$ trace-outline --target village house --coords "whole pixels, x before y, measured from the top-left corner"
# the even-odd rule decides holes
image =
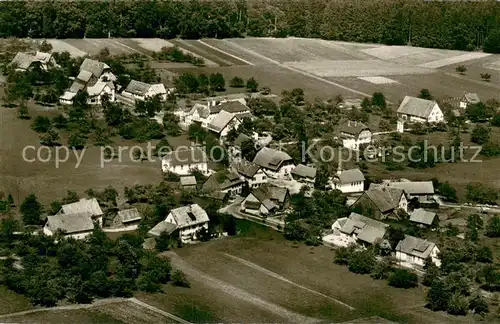
[[[197,188],[197,182],[195,176],[181,176],[180,179],[180,184],[182,189],[185,190],[196,190]]]
[[[359,150],[361,145],[369,145],[372,140],[372,133],[370,129],[364,124],[360,122],[348,120],[341,124],[338,129],[339,136],[342,141],[343,146],[351,150]]]
[[[211,192],[227,192],[231,198],[237,195],[241,195],[243,189],[244,181],[240,179],[239,175],[227,170],[224,170],[211,174],[202,186],[202,191],[206,193]]]
[[[264,184],[268,183],[268,178],[266,174],[260,166],[254,163],[246,161],[240,161],[236,162],[232,162],[231,169],[239,175],[241,180],[246,182],[249,189],[257,188]]]
[[[282,178],[289,175],[295,167],[293,160],[286,152],[266,147],[262,147],[257,153],[253,161],[256,164],[260,166],[269,177],[274,178]]]
[[[145,101],[146,99],[151,98],[158,97],[162,101],[166,101],[167,99],[168,92],[164,85],[160,83],[161,84],[149,84],[135,80],[131,80],[128,85],[122,93],[122,95],[126,96],[135,100],[141,101]]]
[[[205,175],[209,175],[208,163],[208,159],[206,154],[201,148],[194,146],[190,147],[180,147],[173,151],[168,153],[163,157],[162,162],[162,171],[165,173],[169,172],[174,173],[180,175],[187,175],[191,174],[194,169],[198,170]]]
[[[364,184],[365,178],[362,172],[358,168],[346,170],[341,171],[340,167],[336,174],[330,179],[329,184],[329,188],[334,190],[338,190],[346,194],[359,193],[364,191]]]
[[[424,202],[429,201],[433,199],[435,192],[434,187],[432,181],[410,181],[405,179],[401,179],[401,181],[383,181],[381,185],[383,185],[395,188],[403,189],[407,195],[408,200],[416,199],[420,202]],[[381,186],[378,184],[371,184],[371,186]]]
[[[426,122],[431,123],[435,123],[444,122],[444,115],[442,111],[436,101],[423,99],[409,96],[405,96],[405,97],[398,109],[397,112],[398,117],[405,121],[409,122],[424,123]]]
[[[46,71],[53,67],[59,67],[51,53],[47,53],[38,51],[36,53],[32,53],[18,52],[14,58],[9,65],[15,66],[15,70],[23,72],[28,70],[38,64],[41,70]]]
[[[251,118],[253,117],[248,106],[246,104],[246,100],[243,98],[228,98],[214,97],[212,98],[207,98],[203,101],[195,103],[191,110],[184,115],[183,118],[186,125],[189,125],[194,122],[199,122],[202,127],[207,127],[214,118],[222,111],[233,114],[241,120],[244,118]]]
[[[195,122],[199,123],[203,128],[206,128],[209,122],[213,118],[209,118],[210,116],[210,108],[204,105],[197,103],[195,103],[193,107],[186,114],[182,115],[182,119],[183,119],[185,124],[188,126]],[[215,114],[214,116],[211,117],[215,117]]]
[[[243,212],[260,216],[265,217],[287,207],[289,195],[287,188],[278,187],[269,185],[263,185],[258,188],[252,189],[248,196],[241,202],[240,209]]]
[[[334,234],[339,236],[344,241],[343,245],[347,245],[350,243],[357,243],[364,246],[368,246],[382,243],[386,230],[389,225],[368,217],[353,212],[347,217],[341,218],[335,221],[332,227]]]
[[[384,186],[380,187],[370,187],[370,189],[366,191],[355,201],[351,207],[356,210],[375,219],[381,220],[389,218],[394,219],[399,219],[401,212],[408,213],[408,202],[404,190],[402,189]]]
[[[92,219],[92,213],[88,212],[77,212],[79,213],[65,214],[59,214],[51,216],[47,216],[46,222],[43,228],[43,233],[48,236],[53,236],[59,231],[63,232],[66,237],[70,237],[78,240],[86,238],[87,236],[91,234],[94,228],[94,223]]]
[[[317,170],[315,167],[307,166],[302,164],[298,164],[291,172],[292,178],[297,181],[306,184],[310,185],[314,185],[316,176]]]
[[[241,147],[244,142],[248,141],[252,141],[253,144],[253,138],[243,133],[240,133],[236,139],[231,143],[228,146],[228,151],[232,159],[238,159],[242,158],[242,154]]]
[[[154,236],[159,236],[162,232],[173,233],[174,231],[178,231],[180,239],[182,243],[190,243],[198,239],[197,234],[203,228],[208,231],[209,218],[205,210],[204,210],[197,204],[193,204],[173,209],[168,215],[165,220],[158,224],[147,233]]]
[[[222,110],[215,116],[207,126],[207,129],[217,135],[219,139],[225,138],[230,131],[234,129],[237,130],[241,123],[241,121],[235,114],[227,112]]]
[[[112,227],[120,227],[124,229],[122,230],[136,230],[138,227],[140,223],[142,218],[141,215],[137,209],[138,208],[129,208],[131,209],[122,210],[118,211],[117,215],[114,220],[114,226]]]
[[[396,259],[403,262],[407,262],[421,266],[424,266],[426,259],[430,257],[432,261],[436,266],[440,267],[441,262],[438,256],[440,252],[435,243],[419,238],[407,235],[405,235],[405,238],[399,242],[395,250],[396,252]]]
[[[464,109],[465,109],[471,104],[477,104],[480,102],[479,95],[478,97],[477,93],[466,93],[460,98],[459,107],[459,108]]]
[[[437,213],[425,210],[426,209],[419,208],[409,213],[410,215],[409,221],[416,224],[421,227],[435,227],[437,226],[439,222],[439,218],[437,217]]]
[[[103,224],[103,216],[104,214],[100,207],[100,206],[96,198],[87,199],[89,198],[83,198],[78,201],[73,203],[62,205],[61,210],[56,215],[66,215],[86,213],[90,213],[92,220],[98,222],[101,227]]]

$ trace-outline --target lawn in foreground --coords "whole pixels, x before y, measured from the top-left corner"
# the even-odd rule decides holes
[[[29,299],[24,296],[9,290],[5,286],[0,286],[0,315],[23,311],[32,309],[34,307],[30,303]]]

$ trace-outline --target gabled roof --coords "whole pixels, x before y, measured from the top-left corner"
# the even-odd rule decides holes
[[[173,232],[177,229],[177,225],[175,224],[164,221],[162,221],[156,225],[151,229],[148,232],[149,235],[158,236],[158,237],[164,232],[165,232],[170,235]]]
[[[92,214],[88,212],[79,212],[81,213],[64,214],[60,214],[52,216],[47,216],[47,222],[46,224],[52,233],[54,233],[58,230],[63,230],[66,234],[70,234],[79,232],[92,231],[94,227],[94,224],[92,220]]]
[[[87,212],[94,216],[99,216],[103,215],[103,213],[96,198],[86,199],[88,198],[83,198],[76,202],[64,205],[62,207],[58,214],[73,214]]]
[[[340,230],[341,232],[350,235],[356,234],[358,240],[360,240],[372,244],[376,243],[376,241],[382,239],[385,234],[386,229],[388,225],[382,222],[364,216],[356,213],[352,212],[342,226]]]
[[[181,207],[171,210],[171,213],[176,223],[177,228],[181,229],[186,227],[205,223],[209,221],[209,218],[205,210],[204,210],[197,204],[193,204]]]
[[[353,136],[357,136],[364,130],[369,130],[369,128],[364,124],[360,122],[347,120],[348,121],[346,121],[339,125],[338,130],[341,134],[342,133],[348,134]]]
[[[464,98],[468,103],[475,104],[480,102],[479,95],[478,97],[477,93],[466,93],[464,96]]]
[[[407,194],[414,195],[432,195],[435,193],[434,188],[432,181],[399,181],[397,182],[388,182],[384,185],[395,188],[403,189]]]
[[[65,91],[63,95],[60,96],[60,99],[65,100],[71,100],[75,97],[77,93],[68,91]]]
[[[408,219],[412,222],[418,223],[426,225],[432,225],[437,214],[434,212],[427,211],[423,209],[419,208],[410,213],[410,219]]]
[[[219,133],[234,119],[238,119],[235,114],[222,110],[217,114],[214,118],[207,126],[208,129],[214,132]]]
[[[105,63],[94,60],[87,58],[86,57],[80,67],[80,71],[84,70],[85,71],[91,72],[92,74],[98,78],[100,77],[105,69],[109,69],[110,67],[106,64]]]
[[[253,178],[255,175],[261,168],[260,166],[252,162],[248,162],[247,161],[243,162],[236,162],[232,165],[235,171],[245,177],[249,178]]]
[[[105,88],[107,86],[111,88],[112,90],[114,87],[114,85],[110,82],[97,81],[93,86],[89,87],[87,87],[87,92],[90,97],[97,96],[101,94]]]
[[[151,85],[140,81],[132,80],[131,80],[124,91],[140,96],[144,96],[147,92],[150,89]]]
[[[89,82],[92,77],[92,73],[88,71],[82,70],[81,70],[77,76],[76,79],[81,81],[85,83]]]
[[[52,58],[52,54],[37,51],[35,55],[34,55],[30,53],[18,52],[10,64],[14,64],[18,67],[17,68],[25,70],[29,68],[30,67],[32,63],[37,62],[45,64],[49,63],[51,58]]]
[[[362,172],[357,168],[353,169],[351,169],[342,171],[340,174],[334,176],[340,184],[347,184],[355,182],[360,182],[365,180],[365,178]]]
[[[238,101],[227,101],[215,106],[210,107],[210,113],[213,114],[220,113],[218,112],[225,111],[231,113],[237,114],[247,112],[249,112],[249,108],[245,105]]]
[[[433,108],[436,104],[436,101],[423,99],[409,96],[405,96],[405,97],[398,109],[397,112],[398,113],[414,116],[422,118],[428,118]]]
[[[264,204],[267,200],[274,201],[281,203],[285,202],[288,192],[287,188],[278,187],[270,185],[263,185],[258,188],[252,189],[250,193],[262,203]]]
[[[406,235],[404,239],[399,242],[396,248],[396,252],[401,252],[410,255],[425,259],[429,256],[435,246],[435,243],[412,236]]]
[[[238,175],[229,171],[223,170],[209,176],[209,177],[202,186],[202,190],[206,192],[213,191],[221,190],[225,190],[234,187],[240,186],[245,182],[240,179]]]
[[[136,221],[141,220],[141,216],[137,209],[138,208],[133,208],[129,209],[123,210],[118,211],[118,216],[120,219],[122,223],[126,223]]]
[[[241,148],[242,143],[249,140],[251,140],[253,139],[249,136],[243,133],[240,133],[237,138],[233,141],[233,146],[240,148]]]
[[[370,190],[365,191],[363,195],[365,195],[370,198],[380,211],[384,213],[398,208],[401,197],[404,193],[404,190],[396,188],[390,187],[382,186],[380,187],[370,187]]]
[[[184,176],[180,177],[180,182],[182,186],[196,186],[197,184],[197,182],[195,176]]]
[[[317,169],[313,167],[308,166],[301,164],[297,165],[291,172],[293,174],[300,177],[304,177],[308,178],[313,179],[316,177]]]
[[[158,84],[151,84],[151,88],[150,89],[157,94],[167,94],[167,91],[164,84],[160,83]]]
[[[253,161],[253,162],[262,167],[265,168],[276,171],[280,168],[282,163],[286,161],[293,161],[293,159],[285,152],[266,147],[264,147],[258,151]]]
[[[207,163],[207,156],[205,152],[198,147],[191,147],[187,148],[179,148],[171,152],[169,152],[162,158],[169,162],[172,166],[183,165],[190,165],[194,164]]]
[[[86,86],[86,83],[77,79],[75,79],[71,85],[69,89],[69,92],[71,92],[75,94],[82,90],[84,90]]]

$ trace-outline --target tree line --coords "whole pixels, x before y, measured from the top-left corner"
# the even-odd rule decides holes
[[[69,2],[62,6],[56,1],[6,1],[0,3],[0,37],[66,38],[99,37],[132,37],[191,38],[214,37],[219,38],[253,36],[278,36],[314,37],[334,40],[381,43],[393,45],[403,45],[409,43],[415,46],[464,50],[483,48],[490,53],[500,51],[500,4],[495,1],[460,2],[384,0],[365,1],[305,0],[276,1],[268,0],[245,1],[241,0],[219,1],[176,1],[166,0],[162,1],[123,1]]]

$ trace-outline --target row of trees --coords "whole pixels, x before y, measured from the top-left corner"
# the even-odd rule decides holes
[[[435,1],[412,2],[397,0],[382,0],[357,2],[326,0],[296,0],[279,2],[268,0],[245,2],[236,0],[228,1],[196,1],[182,2],[165,0],[150,2],[123,1],[119,3],[113,2],[71,2],[62,7],[56,2],[7,1],[0,4],[0,37],[67,38],[102,37],[142,37],[183,38],[261,36],[281,36],[314,37],[347,41],[383,43],[393,45],[403,45],[409,43],[415,46],[470,50],[482,47],[489,52],[500,52],[500,23],[496,18],[500,13],[500,6],[496,1],[467,2],[455,3]]]
[[[174,79],[174,83],[177,93],[183,95],[197,93],[202,93],[206,95],[212,95],[218,91],[225,91],[226,86],[226,82],[223,75],[220,73],[213,73],[208,76],[205,74],[196,75],[189,72],[184,72]],[[246,81],[239,77],[235,77],[230,80],[229,86],[233,88],[245,88],[250,92],[254,92],[258,91],[258,82],[252,77],[247,80]]]

